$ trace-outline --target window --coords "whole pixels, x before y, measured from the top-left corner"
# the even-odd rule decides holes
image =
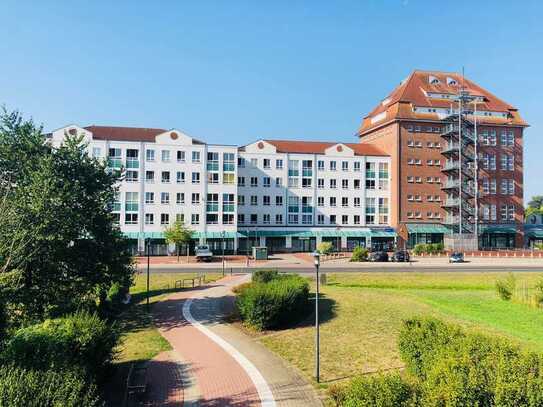
[[[354,189],[360,189],[360,180],[358,179],[356,179],[353,181],[354,185]]]
[[[183,193],[176,193],[176,204],[184,204],[185,202],[185,194]]]
[[[250,183],[251,187],[257,187],[258,185],[258,177],[251,177],[250,179]]]
[[[139,204],[138,205],[139,199],[138,192],[126,192],[125,195],[125,211],[128,212],[137,212]]]
[[[299,179],[297,178],[289,177],[288,180],[288,187],[291,188],[298,188],[299,186]]]
[[[283,218],[281,214],[276,214],[275,219],[275,223],[278,224],[282,224],[283,222]]]
[[[266,187],[270,187],[271,185],[271,181],[270,177],[263,177],[263,186]]]
[[[251,195],[250,200],[251,198],[250,204],[253,206],[257,206],[258,204],[258,196],[256,195]]]
[[[359,225],[360,223],[360,215],[354,215],[354,223],[355,225]]]
[[[200,173],[198,172],[192,172],[192,184],[199,184],[200,182]]]
[[[307,225],[312,224],[313,218],[314,217],[310,214],[303,214],[302,217],[302,224],[306,224]]]
[[[184,215],[185,214],[180,213],[176,214],[176,221],[181,223],[184,224],[185,220]]]
[[[270,206],[271,198],[270,196],[266,195],[264,196],[263,197],[263,205],[266,206]]]
[[[360,197],[355,197],[354,200],[354,207],[360,207]]]
[[[388,170],[388,163],[384,163],[380,162],[378,166],[379,186],[379,190],[388,190],[388,179],[389,175]]]
[[[126,164],[127,168],[139,168],[139,161],[138,157],[139,151],[136,149],[127,149],[126,152]]]
[[[258,220],[258,215],[256,214],[251,214],[250,217],[250,223],[253,224],[257,224]]]
[[[500,185],[500,193],[503,195],[514,195],[514,180],[512,179],[502,179]]]
[[[336,207],[336,197],[330,197],[329,200],[329,205],[332,207]]]
[[[497,144],[497,137],[496,130],[491,130],[489,131],[488,140],[488,145],[492,146],[496,146]]]
[[[127,169],[125,178],[126,182],[137,182],[138,180],[138,171],[130,170],[128,170]]]
[[[302,188],[311,188],[312,186],[312,179],[310,178],[302,178]]]
[[[298,214],[288,214],[288,223],[291,224],[298,224],[299,222],[299,218]]]
[[[320,171],[324,171],[325,167],[325,164],[323,160],[319,160],[317,163],[317,169]]]
[[[207,213],[206,216],[206,224],[218,224],[218,214],[216,213]]]
[[[342,197],[342,207],[346,207],[350,206],[348,204],[348,197]]]
[[[354,162],[354,171],[356,171],[356,172],[360,171],[361,167],[361,163],[357,161],[358,162]]]
[[[496,194],[497,186],[497,182],[495,178],[494,178],[490,180],[490,188],[489,193],[494,195]]]
[[[330,171],[336,171],[336,161],[330,161],[329,163],[329,167]]]
[[[514,156],[512,155],[506,154],[502,154],[501,157],[501,170],[508,171],[513,171],[514,169]]]
[[[200,222],[199,218],[199,214],[192,214],[191,217],[191,224],[194,225],[198,225]]]
[[[169,204],[170,202],[170,197],[168,192],[161,192],[160,197],[161,195],[161,204]]]
[[[288,212],[292,212],[295,213],[299,212],[299,197],[297,196],[289,196],[288,199]]]
[[[407,182],[410,183],[414,183],[414,177],[412,176],[407,176]]]
[[[184,162],[185,162],[185,151],[179,150],[177,152],[177,162],[181,163]]]
[[[192,151],[192,162],[195,163],[199,163],[200,161],[200,152],[198,151]]]
[[[185,183],[185,172],[178,171],[176,175],[176,180],[178,184],[182,184]]]
[[[161,225],[165,225],[169,224],[169,214],[165,213],[163,213],[160,215],[161,219]]]
[[[223,153],[223,171],[226,172],[234,172],[235,170],[235,157],[234,153]]]
[[[277,187],[281,187],[282,185],[282,178],[280,177],[276,177],[275,180],[275,186]]]
[[[317,224],[321,225],[324,224],[324,215],[317,215]]]
[[[170,183],[170,172],[168,171],[162,171],[161,174],[161,182],[164,183]]]
[[[191,198],[191,203],[196,205],[200,203],[200,194],[198,193],[192,193]]]
[[[342,215],[342,224],[344,225],[348,224],[348,215]]]
[[[313,173],[313,167],[312,160],[302,160],[302,176],[305,177],[312,177]]]
[[[224,173],[223,176],[223,184],[234,184],[235,174],[231,173]]]
[[[291,177],[298,177],[299,175],[299,161],[297,160],[289,160],[288,163],[288,176]]]
[[[169,162],[170,160],[170,151],[168,150],[162,150],[161,152],[161,156],[162,162]]]
[[[365,223],[368,224],[374,224],[375,222],[375,214],[376,210],[375,205],[375,198],[366,198],[365,218]]]
[[[125,224],[128,225],[137,224],[138,222],[138,214],[136,213],[126,213],[125,216]]]
[[[317,197],[317,206],[319,207],[323,207],[324,205],[324,197]]]
[[[217,172],[209,172],[207,173],[208,183],[211,184],[218,184],[219,182],[219,173]]]
[[[323,178],[319,178],[318,180],[317,178],[317,188],[322,189],[324,189],[324,180]]]
[[[281,196],[276,196],[275,199],[275,205],[278,206],[282,206],[283,204],[283,197]]]
[[[271,218],[270,214],[263,214],[263,224],[270,224],[270,218]]]
[[[349,185],[348,187],[348,181],[347,179],[343,179],[342,182],[342,188],[344,189],[348,189]]]
[[[283,160],[281,159],[277,159],[275,163],[276,163],[275,165],[276,169],[282,169],[283,167]]]
[[[154,193],[152,192],[145,192],[145,203],[148,204],[154,204]]]
[[[241,168],[245,168],[245,162],[246,160],[242,157],[238,157],[238,167]]]
[[[256,158],[251,158],[250,161],[252,167],[257,167],[258,165],[258,159]]]
[[[500,136],[500,144],[507,147],[515,145],[514,144],[514,134],[512,130],[502,130]]]
[[[92,152],[92,156],[93,158],[97,158],[101,157],[101,148],[97,147],[93,147]]]
[[[330,215],[330,220],[329,218],[330,224],[336,224],[336,215]]]
[[[505,205],[501,205],[501,220],[505,222],[509,222],[514,221],[515,210],[515,206],[514,205],[510,205],[504,204]]]
[[[335,189],[336,187],[336,179],[330,179],[330,187],[331,189]]]
[[[145,224],[148,225],[153,225],[154,223],[154,214],[148,213],[146,214],[145,215]]]
[[[349,169],[348,161],[342,161],[342,171],[348,171]]]
[[[263,166],[265,169],[269,169],[271,168],[270,159],[263,159]]]
[[[241,176],[238,176],[238,186],[243,187],[245,187],[245,177]]]
[[[240,224],[244,224],[245,222],[245,215],[243,214],[238,214],[238,223]]]
[[[206,167],[208,171],[219,171],[219,154],[216,152],[208,152],[207,155],[207,165]]]
[[[245,204],[245,196],[243,195],[238,195],[238,206],[244,206]]]

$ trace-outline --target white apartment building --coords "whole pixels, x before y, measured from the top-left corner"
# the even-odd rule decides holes
[[[164,254],[168,251],[163,239],[163,230],[178,218],[192,229],[195,242],[207,242],[215,252],[245,252],[252,246],[267,246],[270,251],[312,251],[320,241],[329,240],[337,247],[345,248],[357,245],[389,245],[395,240],[395,232],[389,227],[390,197],[390,158],[374,146],[361,144],[263,140],[241,147],[222,145],[210,145],[189,136],[179,130],[95,126],[81,127],[71,124],[48,135],[53,146],[61,145],[67,134],[81,134],[88,144],[89,154],[107,161],[110,168],[123,171],[124,177],[113,209],[123,233],[134,242],[134,251],[144,252],[145,239],[151,239],[152,254]]]

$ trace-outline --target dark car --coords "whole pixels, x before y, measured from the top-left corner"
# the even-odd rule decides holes
[[[460,263],[464,262],[464,254],[460,252],[453,252],[449,257],[449,263]]]
[[[369,261],[374,262],[388,262],[389,260],[388,254],[384,251],[374,251],[376,252],[372,252],[369,257]]]
[[[392,256],[391,260],[395,262],[409,262],[410,260],[409,252],[405,250],[397,250]]]

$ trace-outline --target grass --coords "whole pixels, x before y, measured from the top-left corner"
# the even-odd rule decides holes
[[[348,273],[328,275],[328,284],[323,287],[321,338],[321,381],[327,384],[357,375],[402,368],[397,346],[397,335],[402,320],[417,315],[431,315],[488,333],[506,336],[532,349],[543,351],[543,311],[515,301],[507,302],[499,299],[495,291],[495,282],[503,273],[471,273],[466,272],[448,273],[421,272],[422,273]],[[306,321],[298,327],[274,332],[266,332],[258,338],[261,342],[297,367],[309,378],[313,378],[314,354],[314,329],[310,321]],[[516,273],[518,282],[532,287],[543,275],[538,273]]]

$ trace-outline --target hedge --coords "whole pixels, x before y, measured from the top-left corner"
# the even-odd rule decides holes
[[[435,243],[425,244],[419,243],[414,246],[413,250],[413,254],[417,255],[426,254],[436,254],[440,253],[444,251],[444,247],[443,243]]]
[[[11,363],[20,367],[30,369],[46,370],[50,369],[59,370],[67,368],[78,367],[93,377],[103,376],[104,368],[108,367],[114,356],[114,349],[118,341],[118,331],[94,314],[81,312],[62,318],[46,320],[42,323],[19,329],[6,341],[5,348],[1,356],[4,363]]]
[[[11,365],[0,366],[0,407],[93,407],[102,405],[95,385],[87,383],[83,374],[74,370],[56,372],[51,370],[29,370]]]
[[[259,270],[255,271],[252,275],[252,280],[253,282],[257,282],[266,283],[274,279],[278,278],[279,275],[277,270],[271,270],[265,269],[263,270]]]
[[[369,253],[368,249],[365,248],[360,246],[356,246],[353,250],[352,256],[350,260],[352,262],[360,262],[367,261],[368,259]]]
[[[279,276],[267,282],[254,282],[244,286],[239,289],[237,294],[236,303],[241,319],[248,324],[259,330],[277,328],[284,326],[297,321],[306,315],[309,307],[309,285],[307,280],[297,275],[287,275],[285,276]]]
[[[471,406],[488,407],[492,406],[507,407],[525,406],[530,407],[543,407],[543,355],[522,350],[519,346],[504,338],[487,336],[476,332],[468,331],[433,318],[415,318],[403,322],[399,337],[400,354],[407,367],[404,377],[393,374],[379,377],[355,379],[347,386],[340,389],[334,388],[331,393],[332,398],[338,406],[391,406],[450,407]]]

